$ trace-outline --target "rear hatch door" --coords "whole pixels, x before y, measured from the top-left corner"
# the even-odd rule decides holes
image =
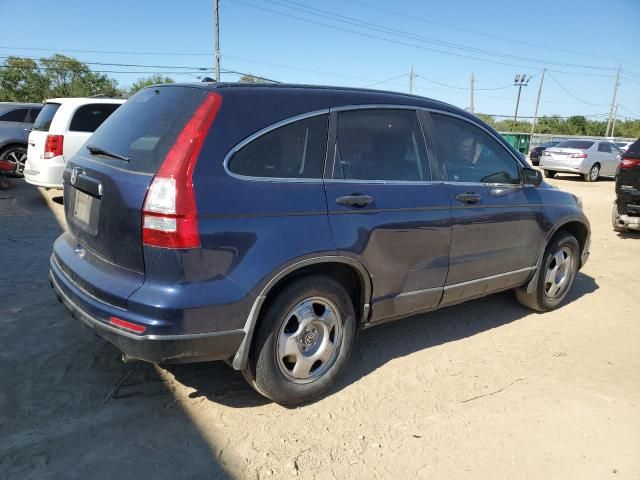
[[[207,94],[207,89],[195,86],[164,86],[148,88],[140,91],[114,112],[96,131],[68,164],[64,176],[65,215],[70,232],[81,246],[109,264],[135,272],[144,273],[144,264],[142,240],[142,209],[148,187],[180,131]]]
[[[27,160],[27,164],[26,168],[39,172],[42,170],[42,162],[47,160],[43,158],[46,140],[52,122],[55,115],[61,105],[59,103],[47,102],[38,115],[35,121],[31,132],[28,137]]]

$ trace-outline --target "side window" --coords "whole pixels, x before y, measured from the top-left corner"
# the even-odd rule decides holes
[[[611,153],[611,148],[608,142],[600,142],[598,146],[598,151],[601,152]]]
[[[34,108],[30,109],[29,114],[25,121],[28,123],[34,123],[38,115],[42,109],[43,108]]]
[[[517,162],[506,150],[502,145],[483,130],[466,121],[443,114],[431,114],[434,125],[433,138],[437,148],[440,173],[447,181],[481,183],[497,183],[516,184],[520,182],[520,170]]]
[[[27,109],[15,109],[0,115],[0,121],[17,122],[21,123],[25,121],[28,111]]]
[[[89,132],[94,132],[121,104],[90,104],[79,107],[74,114],[70,124],[70,131]]]
[[[341,112],[337,114],[337,147],[334,171],[334,178],[362,180],[414,181],[431,180],[423,137],[417,114],[414,110],[366,109]]]
[[[313,179],[321,179],[323,175],[328,129],[328,115],[318,115],[288,124],[268,132],[258,137],[237,151],[231,159],[228,167],[232,173],[246,176],[272,178]]]
[[[616,154],[618,155],[622,153],[622,150],[615,144],[610,144],[611,152]]]

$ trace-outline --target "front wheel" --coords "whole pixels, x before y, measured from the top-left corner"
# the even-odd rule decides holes
[[[595,182],[597,181],[599,177],[600,167],[598,164],[594,164],[591,168],[588,173],[584,174],[584,177],[585,181],[590,182]]]
[[[553,178],[555,177],[557,172],[552,170],[544,170],[544,173],[545,177],[549,178]]]
[[[356,332],[356,321],[353,303],[344,288],[337,282],[327,277],[315,275],[296,280],[286,287],[275,297],[261,317],[247,367],[243,373],[245,377],[258,392],[278,403],[287,406],[297,406],[315,400],[331,386],[349,358]]]
[[[575,236],[564,232],[552,239],[547,247],[539,270],[535,289],[529,294],[526,290],[526,286],[516,290],[516,297],[521,304],[535,310],[543,312],[552,310],[558,307],[565,299],[574,282],[578,270],[580,259],[580,248]]]

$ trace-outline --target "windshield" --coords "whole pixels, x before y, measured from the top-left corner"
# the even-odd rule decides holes
[[[60,106],[60,104],[54,103],[47,103],[42,109],[35,120],[33,127],[33,131],[43,131],[48,132],[53,119],[55,114]]]
[[[567,140],[559,143],[554,147],[561,148],[573,148],[577,149],[586,150],[592,147],[594,143],[593,141],[575,140]]]

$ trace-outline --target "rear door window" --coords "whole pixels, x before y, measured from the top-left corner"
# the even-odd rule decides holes
[[[0,115],[0,121],[12,122],[21,123],[25,122],[28,113],[28,109],[15,109]]]
[[[122,105],[95,131],[90,140],[92,145],[118,155],[130,158],[129,162],[125,162],[105,156],[95,155],[91,157],[97,161],[131,171],[143,173],[155,173],[158,169],[170,148],[174,143],[179,133],[208,93],[207,89],[196,87],[163,86],[147,88],[138,92]]]
[[[447,115],[439,114],[432,114],[434,129],[433,137],[438,153],[438,166],[440,175],[449,181],[458,182],[520,184],[520,170],[517,162],[500,143],[482,129],[467,121]]]
[[[90,104],[79,107],[74,114],[71,121],[69,129],[71,131],[84,132],[94,132],[121,104],[111,104],[101,103],[99,104]]]
[[[48,132],[53,119],[56,113],[60,106],[60,104],[54,103],[47,103],[42,109],[35,120],[33,128],[34,131],[43,131]]]
[[[229,162],[229,170],[234,173],[245,176],[269,178],[314,179],[322,179],[327,140],[328,124],[328,115],[319,115],[290,123],[261,135],[237,151]]]
[[[334,177],[349,180],[423,181],[431,180],[423,135],[417,115],[415,110],[373,109],[339,112],[337,116],[337,145],[334,169]]]
[[[600,152],[611,153],[611,148],[609,144],[610,143],[602,142],[598,144],[598,151]]]

